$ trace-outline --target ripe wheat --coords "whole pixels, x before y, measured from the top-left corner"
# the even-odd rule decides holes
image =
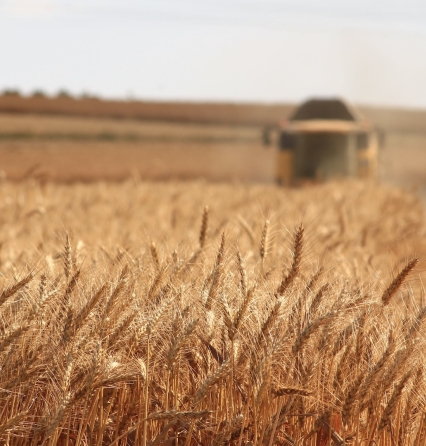
[[[423,445],[426,431],[424,322],[426,310],[421,284],[421,259],[426,249],[422,204],[408,194],[369,183],[347,182],[291,190],[259,185],[184,183],[59,184],[29,182],[0,184],[1,249],[0,254],[0,396],[0,443],[11,445],[226,445],[344,445]],[[400,273],[389,279],[392,267]],[[46,213],[30,212],[42,206]]]

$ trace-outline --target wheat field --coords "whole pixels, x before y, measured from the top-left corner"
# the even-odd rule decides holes
[[[0,443],[7,445],[239,445],[425,445],[426,433],[425,369],[424,365],[426,304],[422,283],[426,228],[422,204],[414,197],[396,189],[355,181],[335,182],[313,187],[286,189],[273,186],[195,182],[150,183],[133,180],[120,183],[58,184],[33,180],[0,183],[0,272],[1,370]]]

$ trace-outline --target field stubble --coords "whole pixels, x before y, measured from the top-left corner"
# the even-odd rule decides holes
[[[426,252],[423,206],[412,196],[371,183],[345,182],[295,190],[256,185],[190,183],[103,183],[65,185],[32,181],[0,184],[2,235],[0,257],[2,291],[0,295],[2,368],[0,374],[1,410],[0,433],[3,444],[16,445],[220,445],[318,445],[422,445],[426,435],[425,379],[424,370],[426,307],[417,257]]]

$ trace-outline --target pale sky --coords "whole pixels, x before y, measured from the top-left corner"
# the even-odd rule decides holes
[[[74,94],[87,92],[108,98],[128,98],[161,100],[295,102],[310,96],[341,96],[355,103],[426,108],[426,0],[190,0],[0,0],[0,88],[19,88],[24,94],[40,88],[51,95],[63,88]]]

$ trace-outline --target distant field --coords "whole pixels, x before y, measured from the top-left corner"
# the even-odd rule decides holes
[[[263,146],[261,140],[262,129],[258,127],[179,123],[149,122],[144,121],[52,116],[0,114],[0,169],[11,179],[19,179],[31,172],[33,175],[68,181],[77,179],[84,180],[109,179],[118,180],[133,175],[151,179],[182,178],[205,178],[217,180],[236,179],[267,182],[273,180],[274,151]]]
[[[417,192],[424,198],[426,198],[426,134],[414,133],[391,132],[387,134],[385,146],[381,152],[380,157],[380,177],[387,182],[391,184],[407,188]]]
[[[208,123],[256,125],[274,124],[279,119],[288,115],[294,106],[287,104],[278,104],[274,105],[258,104],[203,103],[179,103],[128,101],[107,101],[94,99],[48,98],[37,97],[27,98],[16,96],[0,96],[0,112],[13,113],[31,113],[76,116],[108,117],[124,119],[141,119],[145,120]]]
[[[134,175],[149,179],[184,178],[205,178],[215,180],[234,180],[272,182],[274,178],[275,150],[262,144],[262,126],[252,126],[166,122],[71,116],[32,115],[4,113],[0,115],[0,169],[9,179],[19,179],[28,174],[67,181],[78,179],[83,180],[109,179],[118,180]],[[426,133],[417,133],[390,131],[386,133],[385,147],[380,152],[380,178],[395,185],[418,189],[422,196],[426,196]]]
[[[201,124],[155,121],[147,121],[132,119],[117,119],[109,118],[51,115],[0,113],[0,140],[15,140],[36,139],[40,140],[57,139],[106,139],[164,141],[192,141],[207,142],[211,141],[226,142],[259,142],[261,138],[261,126],[240,126],[220,124]]]
[[[145,179],[204,178],[215,180],[240,180],[269,182],[273,177],[273,151],[267,150],[259,144],[178,143],[147,142],[49,141],[9,141],[0,143],[0,167],[9,179],[21,179],[30,173],[34,176],[66,181],[79,180],[89,181],[101,179],[110,180],[119,180],[135,175]]]
[[[266,125],[271,125],[290,114],[293,105],[159,103],[115,101],[101,101],[93,99],[47,98],[25,98],[0,95],[0,169],[9,179],[18,179],[28,174],[68,181],[76,180],[121,179],[134,175],[149,179],[182,178],[205,178],[215,180],[234,180],[271,182],[274,178],[275,150],[262,145],[262,131]],[[426,112],[361,107],[361,111],[378,127],[385,131],[386,141],[380,155],[379,177],[386,182],[418,190],[421,195],[426,197]]]
[[[33,113],[42,114],[130,119],[162,121],[187,122],[262,126],[275,124],[281,119],[288,117],[296,105],[279,103],[273,104],[249,103],[245,104],[225,103],[204,103],[128,101],[108,101],[93,99],[52,98],[34,97],[28,98],[16,96],[0,96],[0,112],[7,113],[29,114]],[[422,110],[397,109],[366,106],[359,106],[360,111],[376,125],[386,131],[419,132],[426,132],[426,111]]]

